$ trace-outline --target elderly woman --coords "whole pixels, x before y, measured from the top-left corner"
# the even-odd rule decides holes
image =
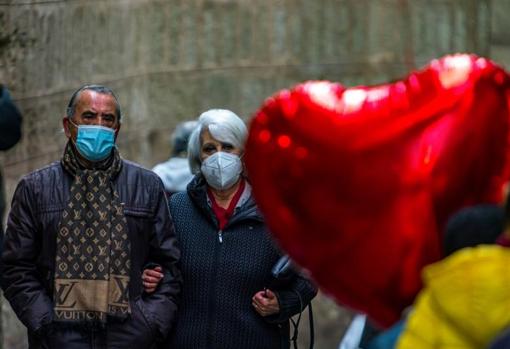
[[[234,349],[289,348],[289,318],[302,310],[316,294],[317,290],[308,280],[297,274],[284,288],[272,289],[269,283],[272,268],[282,255],[274,244],[252,197],[250,185],[244,174],[242,159],[247,132],[244,122],[230,110],[214,109],[205,112],[199,117],[197,126],[190,137],[188,148],[188,158],[195,177],[184,192],[172,195],[169,205],[182,251],[181,265],[184,282],[177,324],[163,347],[185,349],[211,348]],[[143,274],[146,291],[154,290],[158,280],[158,274],[152,270]]]

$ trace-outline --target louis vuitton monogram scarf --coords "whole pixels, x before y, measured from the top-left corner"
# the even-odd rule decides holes
[[[54,291],[54,314],[57,321],[106,323],[107,315],[124,319],[130,311],[128,290],[130,270],[130,244],[127,223],[119,197],[112,184],[112,179],[121,171],[122,163],[118,151],[114,149],[112,157],[101,169],[86,169],[81,166],[72,145],[68,143],[61,161],[63,168],[74,177],[70,190],[70,198],[62,214],[57,234]]]

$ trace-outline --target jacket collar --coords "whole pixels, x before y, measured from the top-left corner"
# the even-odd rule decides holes
[[[207,191],[207,183],[205,179],[201,174],[197,174],[187,186],[187,192],[192,202],[207,218],[210,221],[217,227],[218,223],[210,205],[208,204]],[[248,219],[263,222],[263,218],[255,203],[251,194],[250,197],[246,199],[242,205],[236,208],[226,227],[243,220],[247,220]]]

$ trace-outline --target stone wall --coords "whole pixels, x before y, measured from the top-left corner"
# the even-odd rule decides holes
[[[24,115],[23,140],[12,150],[0,156],[5,173],[8,198],[21,175],[59,158],[65,140],[60,125],[67,101],[73,91],[82,84],[94,82],[110,86],[118,93],[125,116],[119,142],[121,153],[126,157],[150,167],[169,156],[168,142],[169,134],[177,122],[196,117],[200,112],[212,107],[230,108],[248,119],[266,97],[280,89],[308,79],[330,79],[350,85],[379,83],[397,78],[437,57],[448,53],[468,51],[495,58],[504,65],[510,65],[509,23],[506,17],[510,10],[509,0],[229,0],[0,0],[0,81],[9,86]],[[332,348],[340,337],[350,313],[340,309],[334,311],[326,300],[317,305],[317,348]],[[9,314],[7,321],[5,348],[19,348],[20,325]]]

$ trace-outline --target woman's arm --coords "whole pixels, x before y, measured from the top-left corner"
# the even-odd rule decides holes
[[[288,286],[273,292],[277,300],[279,307],[279,312],[265,317],[266,321],[279,323],[286,321],[291,317],[301,312],[311,301],[316,295],[319,289],[308,279],[296,272],[296,277],[290,282]]]

